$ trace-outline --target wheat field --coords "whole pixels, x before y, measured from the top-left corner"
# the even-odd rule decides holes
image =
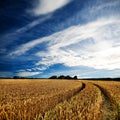
[[[77,80],[59,80],[37,79],[22,79],[24,80],[18,79],[1,79],[0,82],[0,120],[119,120],[120,118],[120,82],[108,81],[97,81]]]

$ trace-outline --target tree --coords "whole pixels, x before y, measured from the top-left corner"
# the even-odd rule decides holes
[[[66,78],[64,79],[74,79],[70,76],[68,75],[64,77]]]
[[[52,76],[48,79],[57,79],[57,76],[55,74],[54,76]]]
[[[13,79],[27,79],[27,78],[20,76],[13,76]]]
[[[13,76],[13,79],[19,79],[21,77],[17,76]]]
[[[56,75],[52,76],[48,79],[70,79],[68,80],[73,79],[77,79],[77,76],[72,77],[68,75],[67,76],[61,75],[57,77]]]
[[[73,79],[77,79],[77,76],[74,76]]]
[[[61,75],[57,78],[60,79],[65,79],[65,76],[63,75]]]

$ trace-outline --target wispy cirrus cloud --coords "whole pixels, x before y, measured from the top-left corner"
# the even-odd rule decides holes
[[[38,45],[46,41],[48,41],[47,46],[47,51],[37,52],[36,55],[42,59],[37,63],[36,62],[36,66],[41,65],[49,66],[54,64],[61,63],[62,63],[67,66],[84,66],[91,67],[97,69],[109,69],[107,70],[120,68],[120,56],[119,52],[120,48],[120,43],[119,39],[120,31],[120,25],[119,18],[117,17],[112,17],[108,19],[106,18],[98,19],[97,21],[89,22],[88,24],[73,26],[60,32],[54,33],[53,35],[32,41],[21,46],[15,51],[10,54],[13,55],[21,55]]]
[[[50,42],[49,45],[55,45],[53,46],[51,47],[58,47],[56,46],[62,47],[67,46],[71,44],[73,44],[81,40],[85,40],[87,38],[93,37],[97,37],[97,31],[99,31],[99,35],[99,36],[103,37],[104,40],[104,37],[108,37],[105,39],[109,39],[109,37],[116,37],[117,34],[117,38],[114,39],[118,39],[119,27],[119,18],[112,17],[111,19],[110,17],[108,21],[107,18],[103,18],[96,21],[91,22],[87,24],[75,26],[69,27],[69,28],[64,30],[64,31],[57,32],[53,34],[50,36],[49,36],[34,40],[22,45],[19,47],[14,51],[9,54],[12,56],[17,56],[21,55],[38,45],[44,42]],[[111,31],[112,27],[112,25],[114,30],[116,25],[117,29],[113,32]],[[106,29],[103,28],[105,28],[104,26],[107,26]],[[103,29],[101,32],[100,29]],[[106,35],[105,33],[106,31],[107,33]],[[106,30],[107,28],[108,30],[108,31]],[[97,39],[99,39],[98,37]],[[63,43],[64,41],[64,45]],[[103,31],[104,30],[104,31],[103,33]],[[100,35],[101,34],[103,35]],[[60,39],[62,40],[59,40]]]
[[[120,6],[120,1],[118,0],[114,0],[116,1],[112,0],[110,1],[102,0],[98,1],[100,0],[92,0],[94,1],[89,1],[89,2],[85,4],[84,9],[81,10],[80,14],[81,15],[77,14],[84,19],[84,20],[89,21],[93,20],[98,19],[101,17],[108,17],[108,20],[110,16],[115,16],[113,15],[118,16],[119,16]]]
[[[25,26],[23,26],[23,27],[16,30],[17,35],[19,33],[23,33],[31,29],[39,24],[40,24],[47,20],[51,18],[52,15],[50,14],[41,18],[38,18],[38,19],[31,22]]]
[[[58,9],[64,6],[70,2],[72,0],[61,0],[57,1],[53,0],[39,0],[36,6],[32,11],[36,16],[46,14],[53,12]]]
[[[90,11],[87,11],[91,14],[94,13],[98,13],[98,11],[107,11],[106,8],[108,9],[108,7],[110,11],[108,12],[111,12],[110,8],[114,7],[119,6],[120,2],[120,1],[116,0],[117,1],[104,2],[106,1],[97,1],[94,5],[90,6],[87,7],[89,8],[85,9]],[[94,1],[93,0],[93,2],[94,2]],[[104,4],[103,5],[103,3],[104,3]]]
[[[112,19],[108,21],[106,18],[106,20],[101,20],[94,22],[88,24],[84,26],[79,26],[73,27],[64,31],[54,40],[53,40],[49,43],[48,52],[39,52],[35,55],[42,57],[43,58],[42,61],[38,62],[37,65],[42,64],[49,65],[58,63],[62,63],[67,66],[84,66],[91,67],[97,69],[115,69],[120,68],[120,56],[119,51],[120,47],[118,44],[119,44],[119,30],[120,25],[119,24],[120,22],[116,19]],[[116,47],[116,44],[119,46]]]
[[[26,70],[26,72],[33,72],[40,71],[41,75],[43,70],[44,71],[48,69],[52,65],[60,63],[68,67],[78,67],[83,66],[88,68],[92,68],[93,71],[90,70],[86,71],[74,70],[67,72],[61,72],[59,70],[58,74],[66,74],[70,73],[70,74],[74,75],[75,72],[77,76],[78,75],[81,74],[81,77],[87,77],[85,76],[91,77],[93,74],[94,78],[96,76],[94,75],[99,76],[99,72],[102,75],[104,70],[106,72],[106,76],[110,76],[110,74],[114,74],[117,69],[119,73],[120,63],[120,52],[119,54],[120,46],[120,40],[119,42],[120,34],[120,20],[119,22],[120,16],[114,11],[113,13],[109,13],[109,15],[102,13],[104,12],[106,13],[108,7],[110,10],[117,5],[118,5],[119,1],[115,2],[111,2],[99,5],[100,4],[95,4],[94,6],[90,6],[79,13],[76,16],[72,21],[76,20],[77,18],[78,23],[81,16],[88,21],[83,24],[78,24],[65,29],[59,32],[54,33],[51,35],[41,38],[28,42],[27,43],[20,46],[13,51],[9,54],[11,56],[18,57],[24,54],[24,55],[31,50],[34,50],[37,46],[37,48],[43,44],[43,43],[47,44],[45,46],[45,52],[44,50],[40,50],[36,51],[33,57],[37,57],[41,60],[39,60],[34,64],[33,68]],[[69,21],[68,19],[68,22],[62,23],[62,25],[67,24],[71,24],[71,20]],[[97,17],[98,15],[100,11],[101,16]],[[44,68],[43,69],[38,66],[44,66]],[[91,14],[93,15],[91,18]],[[116,77],[118,74],[117,72]]]
[[[34,76],[40,74],[40,72],[29,72],[25,71],[21,71],[17,73],[18,76],[25,77]]]
[[[119,76],[120,70],[120,20],[120,13],[119,15],[120,7],[120,0],[95,0],[89,1],[69,0],[62,0],[58,1],[50,0],[37,0],[32,2],[28,1],[27,2],[29,6],[31,2],[33,7],[34,8],[25,7],[23,11],[24,13],[21,12],[20,17],[16,16],[19,12],[15,12],[15,16],[9,11],[5,18],[9,21],[8,16],[12,17],[15,22],[14,25],[12,21],[9,31],[6,29],[4,33],[1,37],[0,51],[1,61],[0,65],[1,69],[0,76],[12,76],[16,75],[23,76],[38,76],[51,75],[54,73],[58,75],[62,74],[69,75],[79,75],[79,73],[81,77],[112,76]],[[4,28],[9,28],[9,24]],[[21,5],[20,8],[24,8]],[[14,14],[14,10],[11,9],[13,12]],[[72,1],[72,5],[70,2]]]

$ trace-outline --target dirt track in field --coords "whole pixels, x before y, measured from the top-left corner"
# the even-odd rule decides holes
[[[97,84],[91,83],[90,84],[98,88],[101,94],[100,95],[101,102],[99,104],[100,108],[98,110],[100,111],[100,115],[98,119],[101,120],[120,120],[119,115],[118,117],[118,112],[116,103],[115,102],[111,96],[104,88]],[[71,99],[72,98],[77,95],[80,94],[81,94],[82,91],[87,89],[86,88],[87,83],[82,82],[82,87],[74,94],[73,95],[73,96],[66,100],[69,102]],[[63,100],[62,102],[64,102]]]
[[[119,120],[120,118],[118,118],[118,113],[117,106],[115,102],[108,92],[103,88],[100,86],[96,84],[92,84],[94,85],[99,88],[99,89],[101,93],[102,100],[101,107],[101,119],[104,120]]]
[[[101,104],[100,105],[100,112],[101,114],[99,119],[104,120],[120,120],[118,113],[119,114],[118,112],[116,103],[111,96],[104,88],[97,84],[93,84],[95,83],[91,84],[95,86],[100,90],[101,94],[101,96],[100,96],[102,100]],[[87,83],[82,82],[82,86],[79,92],[76,92],[78,93],[74,95],[76,95],[80,93],[81,91],[85,89]]]

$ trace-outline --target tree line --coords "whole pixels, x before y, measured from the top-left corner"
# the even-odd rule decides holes
[[[77,76],[72,77],[68,75],[66,76],[62,75],[58,76],[54,75],[48,78],[51,79],[78,79]]]

